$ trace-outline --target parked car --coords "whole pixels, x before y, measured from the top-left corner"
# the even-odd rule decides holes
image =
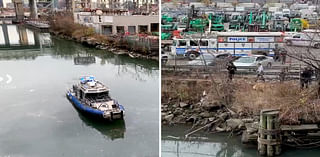
[[[237,68],[246,67],[257,67],[258,63],[260,63],[265,67],[271,67],[274,61],[272,57],[270,57],[262,55],[255,55],[251,56],[243,56],[239,58],[233,62],[234,64]]]
[[[188,62],[188,65],[196,65],[200,66],[201,65],[205,65],[204,62],[205,60],[207,66],[208,65],[212,65],[216,57],[213,55],[209,53],[203,53],[201,56],[201,54],[193,60]]]
[[[199,55],[196,59],[193,60],[188,62],[188,65],[205,65],[204,63],[204,59],[206,61],[206,65],[210,66],[212,66],[216,65],[218,61],[222,61],[232,59],[232,55],[229,53],[223,53],[215,54],[207,53],[203,53],[203,55]]]

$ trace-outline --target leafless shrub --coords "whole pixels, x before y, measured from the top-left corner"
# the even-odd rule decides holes
[[[167,101],[176,102],[180,102],[195,103],[199,102],[202,96],[204,91],[210,92],[211,87],[210,86],[210,82],[208,81],[189,81],[169,80],[164,80],[166,81],[162,81],[162,93],[161,91],[162,97],[162,102],[169,102]]]
[[[283,124],[297,124],[304,123],[319,122],[320,110],[319,101],[315,92],[314,91],[316,87],[312,87],[308,89],[301,91],[298,84],[295,82],[287,82],[282,84],[278,83],[266,83],[250,84],[242,82],[236,87],[238,87],[235,94],[235,101],[232,106],[234,108],[238,111],[243,113],[254,114],[259,115],[260,110],[270,108],[279,108],[281,112],[280,113],[280,119]]]

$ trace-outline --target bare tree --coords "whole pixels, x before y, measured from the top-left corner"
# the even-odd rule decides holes
[[[320,45],[320,25],[319,21],[316,25],[316,27],[312,33],[304,33],[307,37],[309,40],[307,41],[309,45],[304,49],[296,47],[287,46],[286,48],[288,52],[287,53],[288,56],[301,62],[305,65],[308,66],[312,67],[314,70],[317,82],[318,89],[317,92],[318,96],[320,96],[320,50],[319,51]]]

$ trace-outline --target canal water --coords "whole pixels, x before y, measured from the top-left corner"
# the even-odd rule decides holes
[[[209,133],[199,132],[194,134],[189,138],[185,140],[184,136],[190,128],[190,126],[175,126],[174,127],[162,126],[161,137],[162,157],[260,157],[257,151],[257,145],[245,145],[241,144],[241,136],[233,135],[227,133],[207,134]],[[305,156],[308,157],[319,157],[320,153],[319,149],[302,150],[296,149],[284,149],[279,157],[301,157]]]
[[[0,152],[0,156],[21,157],[49,157],[66,156],[70,157],[93,156],[153,157],[159,155],[159,76],[158,63],[154,61],[135,59],[126,56],[116,55],[107,52],[85,47],[76,43],[52,37],[47,33],[37,33],[29,29],[12,25],[0,26]],[[125,122],[107,123],[97,122],[81,115],[66,98],[65,94],[68,88],[79,81],[79,77],[84,75],[93,75],[100,81],[106,84],[111,90],[111,97],[115,99],[126,108]]]

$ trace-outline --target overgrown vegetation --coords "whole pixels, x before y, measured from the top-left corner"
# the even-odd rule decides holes
[[[183,102],[190,103],[190,104],[199,102],[201,98],[203,95],[203,91],[211,92],[210,91],[211,83],[208,81],[184,81],[166,80],[162,80],[162,91],[161,95],[162,99],[162,102],[166,102],[169,100],[172,102]]]
[[[316,91],[317,86],[312,86],[308,89],[300,90],[299,81],[291,81],[283,83],[273,82],[257,83],[252,79],[239,79],[235,80],[231,83],[224,81],[221,79],[214,79],[218,82],[216,87],[214,87],[210,80],[181,80],[174,78],[172,79],[163,79],[162,84],[162,104],[173,104],[179,102],[183,102],[191,104],[198,103],[205,94],[210,102],[217,102],[233,110],[240,115],[247,117],[252,117],[260,114],[260,110],[265,109],[280,109],[280,119],[282,124],[320,123],[320,99],[318,99]],[[219,96],[217,93],[215,88],[219,90]]]
[[[66,37],[75,39],[76,40],[81,41],[82,37],[88,39],[92,41],[92,43],[99,43],[105,46],[107,45],[110,47],[115,47],[119,48],[126,49],[146,55],[150,55],[151,48],[146,48],[148,47],[152,47],[152,45],[148,45],[144,42],[139,41],[138,37],[134,38],[125,38],[121,35],[109,35],[109,36],[97,34],[93,28],[82,25],[75,23],[74,22],[73,16],[67,13],[58,13],[60,14],[56,14],[50,19],[51,31],[55,33],[55,34],[62,35]],[[152,50],[153,51],[154,51],[153,55],[158,56],[158,50]],[[158,49],[158,45],[156,42],[156,48]]]
[[[76,38],[85,37],[91,37],[96,35],[96,34],[93,28],[91,28],[75,23],[73,18],[72,15],[66,14],[56,14],[51,20],[51,29],[55,32],[57,32],[64,35]]]
[[[221,81],[218,83],[213,83],[209,80],[185,80],[183,81],[171,79],[169,80],[162,80],[162,92],[161,94],[162,102],[166,103],[167,102],[173,103],[174,102],[184,102],[190,104],[198,103],[202,99],[205,97],[209,102],[217,102],[222,105],[226,106],[230,106],[234,98],[233,93],[234,92],[233,88],[228,88],[234,85],[227,84],[229,83],[225,81]]]
[[[236,83],[235,101],[233,103],[232,107],[238,111],[250,115],[258,115],[262,109],[272,108],[274,109],[279,108],[281,112],[280,113],[280,119],[283,124],[292,124],[309,123],[320,122],[320,102],[317,98],[317,93],[315,92],[317,87],[313,86],[308,89],[301,90],[298,82],[294,81],[286,82],[282,84],[278,83],[249,83],[243,80]]]

